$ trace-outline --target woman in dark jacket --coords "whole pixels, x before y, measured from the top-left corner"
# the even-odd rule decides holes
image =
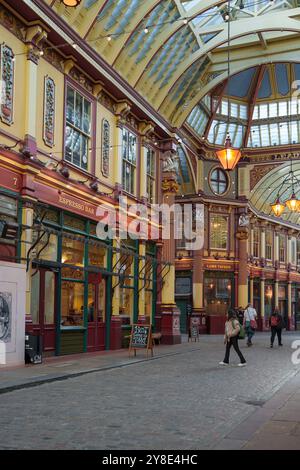
[[[274,311],[270,317],[269,320],[269,325],[271,328],[271,342],[270,347],[273,348],[273,345],[276,334],[277,334],[278,341],[278,345],[282,347],[282,338],[281,340],[282,334],[282,328],[284,327],[284,323],[282,315],[281,315],[278,307],[275,307]]]

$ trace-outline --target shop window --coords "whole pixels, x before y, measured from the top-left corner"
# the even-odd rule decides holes
[[[90,241],[88,247],[88,263],[89,265],[104,268],[106,267],[106,248],[102,245],[96,242],[92,241]]]
[[[228,178],[225,172],[220,168],[215,168],[217,169],[212,170],[209,180],[210,187],[213,193],[219,195],[223,195],[227,191],[229,183]]]
[[[257,258],[259,257],[260,251],[260,234],[259,229],[255,228],[254,227],[253,234],[253,256]]]
[[[105,300],[106,296],[105,287],[105,281],[103,278],[99,283],[93,284],[88,284],[88,304],[87,319],[89,323],[99,321],[105,322]]]
[[[266,230],[265,245],[266,259],[268,260],[272,260],[272,256],[273,240],[273,232],[268,230],[267,232]]]
[[[214,215],[210,215],[210,249],[222,249],[227,250],[228,225],[228,219],[226,216]]]
[[[271,284],[265,283],[265,316],[268,318],[271,314],[273,310],[274,306],[273,305],[274,299],[273,284]]]
[[[33,324],[38,324],[39,322],[39,313],[40,291],[40,272],[38,271],[32,275],[31,280],[31,286],[30,297],[31,295],[30,308],[31,308],[30,312]]]
[[[135,190],[136,161],[137,157],[137,137],[132,133],[126,129],[123,129],[122,134],[122,181],[123,189],[129,193],[134,194]]]
[[[65,140],[65,160],[66,160],[83,169],[88,170],[88,158],[91,134],[91,102],[75,90],[67,85],[66,121]]]
[[[147,193],[148,202],[153,203],[155,202],[155,190],[156,186],[155,183],[156,161],[156,153],[153,149],[147,148],[146,153],[146,161]]]
[[[62,281],[61,300],[61,326],[84,326],[84,284],[76,282],[68,281]]]
[[[192,292],[192,284],[191,277],[189,276],[176,276],[175,285],[175,294],[179,295],[182,294],[191,294]]]
[[[279,261],[281,262],[285,262],[286,258],[286,239],[285,235],[280,234],[279,237]]]
[[[220,278],[213,276],[205,276],[204,283],[204,300],[206,311],[208,315],[213,314],[226,314],[231,303],[231,298],[233,283],[231,278]]]
[[[62,241],[62,258],[61,260],[63,264],[68,264],[70,265],[83,267],[84,263],[84,240],[79,238],[80,239],[73,239],[67,236],[63,236]]]
[[[56,262],[57,260],[57,235],[48,233],[45,233],[35,247],[36,258],[38,259]],[[35,243],[39,235],[39,232],[33,232],[33,244]]]
[[[84,232],[85,231],[86,223],[83,219],[81,219],[77,218],[72,215],[64,214],[64,218],[63,220],[64,226],[77,230]]]

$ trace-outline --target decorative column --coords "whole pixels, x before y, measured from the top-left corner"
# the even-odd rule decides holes
[[[146,319],[145,314],[145,282],[143,279],[139,279],[138,282],[138,323],[147,323],[148,319]],[[146,269],[145,254],[146,256],[146,244],[143,239],[139,244],[139,254],[140,258],[138,264],[138,272],[142,278],[147,276]],[[151,324],[151,317],[149,321]]]
[[[180,324],[180,312],[175,303],[175,248],[174,225],[174,211],[172,211],[175,203],[175,196],[178,190],[176,156],[176,144],[169,142],[167,150],[163,155],[163,168],[162,181],[163,203],[170,208],[170,220],[165,224],[165,228],[169,228],[169,238],[163,238],[162,255],[162,263],[171,263],[163,269],[166,271],[162,273],[163,279],[161,314],[161,323],[162,343],[167,344],[176,344],[181,343]],[[167,225],[169,222],[169,227]]]
[[[38,94],[37,73],[38,62],[41,56],[40,52],[43,43],[47,36],[47,34],[41,27],[36,25],[28,28],[26,32],[27,56],[26,70],[24,79],[25,87],[24,93],[26,101],[24,119],[24,143],[23,152],[31,156],[35,157],[37,153],[36,135],[37,129],[37,98]]]
[[[33,204],[30,202],[24,202],[22,209],[22,225],[28,227],[22,230],[21,241],[21,258],[27,260],[28,253],[32,245],[32,236],[33,232],[32,229],[34,217],[34,213]],[[28,265],[28,270],[26,273],[26,315],[25,319],[26,325],[26,331],[31,332],[32,319],[31,314],[31,276],[32,272],[31,263],[30,261]]]
[[[253,277],[250,277],[249,283],[250,293],[250,302],[253,306],[254,300],[254,281]]]
[[[264,267],[266,262],[265,257],[265,226],[263,225],[261,225],[261,229],[260,246],[260,250],[261,266]]]
[[[238,240],[238,253],[239,257],[238,276],[238,300],[237,305],[245,308],[248,302],[248,249],[249,227],[249,220],[248,216],[244,213],[239,215],[238,230],[237,228],[236,237]]]
[[[119,315],[120,302],[120,298],[119,277],[115,276],[112,276],[112,307],[111,326],[110,330],[111,332],[110,345],[110,349],[114,350],[121,348],[122,341],[121,336],[121,319]],[[117,271],[120,259],[120,253],[117,251],[120,247],[120,240],[116,238],[113,241],[113,246],[112,267],[113,271]]]
[[[260,311],[262,322],[262,330],[265,331],[266,329],[265,312],[265,279],[263,278],[261,278],[260,285]]]
[[[292,312],[292,283],[289,279],[287,287],[287,297],[288,315],[288,323],[286,326],[287,330],[289,330],[293,329]]]
[[[207,333],[207,329],[205,313],[203,294],[204,294],[204,281],[203,258],[203,249],[199,250],[194,250],[193,253],[193,300],[192,321],[196,323],[197,322],[199,326],[199,332],[203,334]]]

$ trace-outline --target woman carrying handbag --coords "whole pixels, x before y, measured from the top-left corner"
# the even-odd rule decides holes
[[[226,348],[224,360],[219,363],[219,364],[224,366],[229,365],[230,350],[232,346],[235,350],[238,356],[239,356],[240,362],[238,366],[246,366],[246,361],[239,348],[238,344],[238,340],[240,337],[240,335],[243,336],[243,328],[238,321],[235,312],[230,309],[227,315],[227,320],[225,324],[224,344],[226,344]]]
[[[250,303],[249,303],[246,308],[244,314],[244,320],[243,325],[244,325],[247,336],[247,346],[249,347],[253,345],[252,340],[253,335],[255,334],[255,330],[257,329],[257,313]]]

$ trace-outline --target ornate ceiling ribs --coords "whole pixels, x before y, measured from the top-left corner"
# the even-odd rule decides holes
[[[249,137],[252,123],[254,109],[258,94],[264,75],[266,69],[266,65],[261,65],[258,70],[255,78],[254,79],[254,85],[253,87],[248,105],[248,121],[243,141],[243,147],[247,147]]]
[[[223,20],[227,4],[223,1],[201,0],[185,11],[183,3],[179,0],[146,0],[142,2],[135,0],[83,0],[77,9],[67,9],[57,0],[52,7],[108,62],[158,111],[175,126],[181,126],[193,108],[203,96],[226,77],[226,65],[227,23]],[[287,35],[300,32],[298,0],[263,2],[258,6],[239,9],[239,1],[232,0],[231,39],[233,67],[232,74],[249,67],[277,60],[289,60],[288,53],[297,61],[294,52],[297,46],[292,50],[286,44],[291,38]],[[111,42],[100,36],[112,35]],[[143,33],[146,26],[150,26],[148,34]],[[189,17],[189,24],[184,24],[185,17]]]

